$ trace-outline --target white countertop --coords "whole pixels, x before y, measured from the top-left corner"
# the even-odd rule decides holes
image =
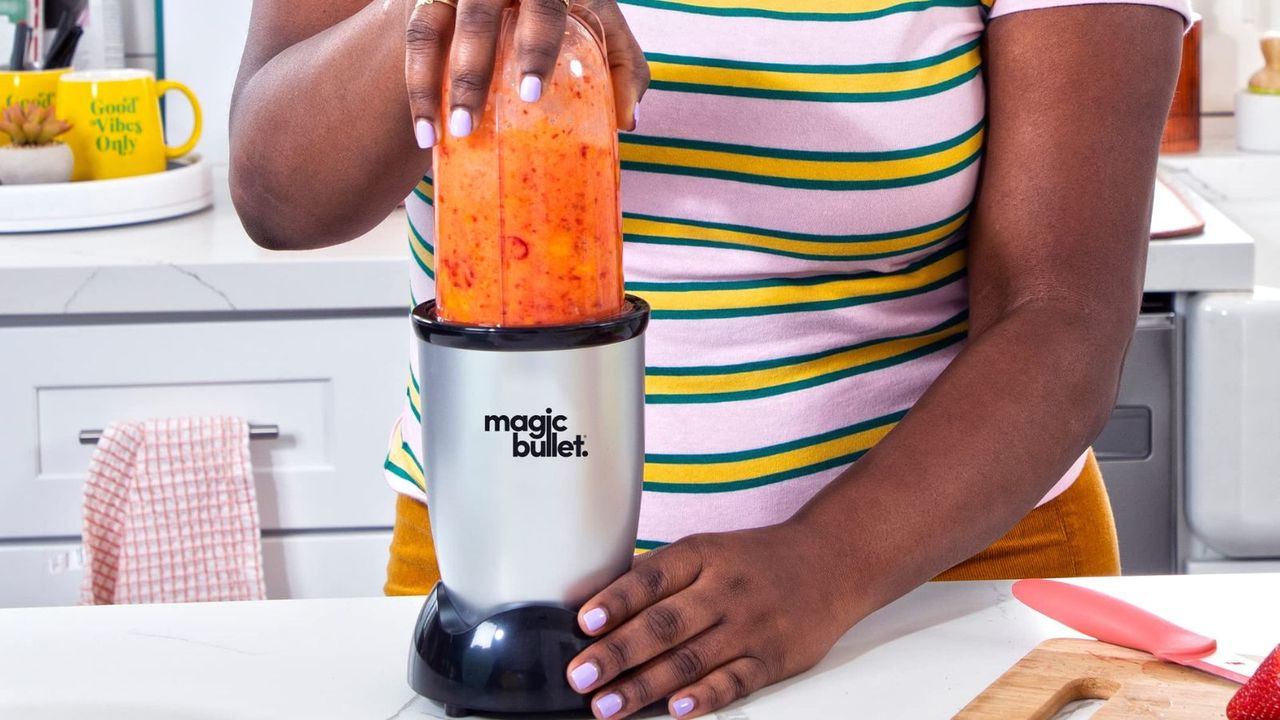
[[[1280,287],[1280,154],[1250,153],[1237,150],[1234,138],[1234,119],[1230,117],[1205,117],[1202,123],[1202,149],[1196,154],[1162,156],[1161,163],[1164,174],[1208,201],[1256,241],[1255,280],[1258,286]]]
[[[0,235],[0,315],[55,315],[89,313],[133,313],[387,309],[409,307],[407,224],[400,209],[360,239],[328,248],[298,252],[278,252],[261,249],[248,238],[232,205],[225,169],[214,168],[215,204],[211,209],[172,220],[107,229],[61,233]]]
[[[260,249],[247,237],[231,205],[225,170],[215,169],[215,204],[212,209],[174,220],[102,230],[0,236],[0,315],[70,315],[88,313],[139,313],[396,309],[408,307],[408,251],[403,211],[397,211],[363,237],[336,247],[302,252],[274,252]],[[1249,289],[1253,278],[1253,240],[1233,222],[1191,193],[1187,197],[1206,221],[1206,233],[1193,238],[1153,241],[1149,254],[1146,287],[1150,292]]]
[[[233,720],[280,718],[389,720],[441,716],[439,708],[415,696],[404,679],[411,631],[421,597],[224,604],[0,610],[0,716],[37,720],[92,717],[96,720]],[[843,638],[818,668],[766,690],[716,716],[723,720],[784,720],[847,717],[918,719],[950,717],[1041,640],[1074,634],[1011,599],[1008,583],[928,584],[868,619]],[[1280,574],[1110,578],[1078,581],[1138,604],[1246,654],[1265,655],[1280,639],[1280,618],[1273,603],[1280,594]]]

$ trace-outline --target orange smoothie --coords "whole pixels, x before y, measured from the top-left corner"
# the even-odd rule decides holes
[[[434,161],[436,231],[435,266],[438,312],[443,320],[461,324],[499,326],[534,326],[570,324],[607,318],[621,311],[623,304],[617,132],[608,68],[598,41],[574,18],[569,20],[559,61],[538,102],[526,103],[518,97],[519,73],[513,58],[515,10],[506,11],[497,67],[485,113],[468,138],[445,137],[436,147]],[[444,108],[451,107],[446,83]]]

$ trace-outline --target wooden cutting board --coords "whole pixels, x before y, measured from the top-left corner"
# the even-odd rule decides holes
[[[1093,716],[1093,720],[1120,720],[1159,718],[1167,720],[1211,720],[1225,718],[1225,707],[1239,685],[1193,669],[1157,660],[1149,654],[1092,640],[1074,639],[1053,639],[1041,643],[955,716],[955,720],[1047,720],[1072,701],[1086,699],[1107,700]]]

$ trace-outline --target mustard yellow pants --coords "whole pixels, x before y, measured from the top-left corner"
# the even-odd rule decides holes
[[[1097,462],[1091,452],[1077,481],[1060,496],[1034,510],[991,546],[939,576],[938,580],[987,580],[1035,577],[1066,577],[1118,575],[1120,570],[1116,531],[1109,501]],[[391,545],[385,593],[389,595],[419,595],[428,593],[439,577],[426,506],[412,499],[401,495],[397,500],[397,517]]]

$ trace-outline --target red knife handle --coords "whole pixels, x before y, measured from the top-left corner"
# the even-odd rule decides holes
[[[1075,585],[1048,580],[1033,579],[1015,582],[1012,589],[1013,595],[1024,604],[1077,631],[1102,641],[1144,651],[1161,658],[1174,655],[1193,658],[1206,656],[1216,651],[1216,641],[1173,624],[1147,611],[1108,595]]]

